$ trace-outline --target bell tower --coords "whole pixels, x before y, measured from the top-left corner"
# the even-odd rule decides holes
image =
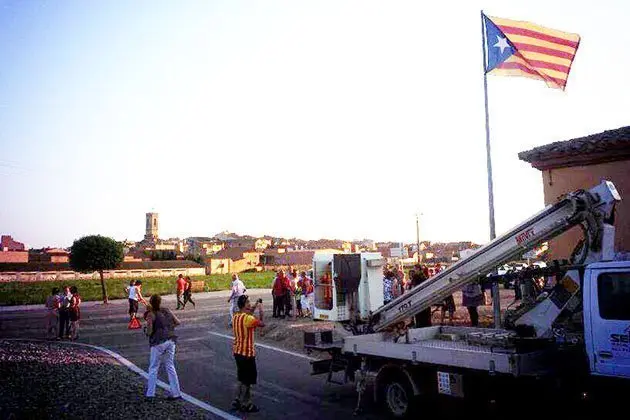
[[[144,239],[148,241],[155,241],[159,238],[158,231],[158,213],[149,212],[151,213],[146,213],[146,231]]]

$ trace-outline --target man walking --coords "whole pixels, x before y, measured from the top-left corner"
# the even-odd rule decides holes
[[[229,314],[229,318],[228,327],[232,327],[232,321],[234,314],[239,311],[238,304],[238,298],[244,294],[246,290],[244,283],[240,279],[237,274],[232,274],[232,281],[231,294],[228,300],[229,305],[230,303]]]
[[[250,413],[258,412],[259,408],[252,402],[251,395],[251,386],[257,383],[257,371],[255,358],[254,339],[254,331],[256,327],[264,327],[264,318],[262,301],[260,298],[254,306],[252,306],[247,295],[243,295],[238,298],[237,303],[239,312],[234,315],[233,322],[233,331],[234,337],[233,352],[237,368],[237,377],[238,381],[236,397],[232,404],[235,409]],[[258,307],[258,318],[252,315]]]
[[[178,310],[183,309],[185,305],[183,300],[183,296],[186,286],[186,282],[182,274],[179,274],[178,277],[176,284],[177,284],[177,292],[176,290],[177,298],[177,305],[176,310]]]

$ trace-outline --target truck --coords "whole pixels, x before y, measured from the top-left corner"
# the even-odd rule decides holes
[[[352,334],[334,342],[327,333],[326,340],[308,340],[307,351],[327,352],[329,357],[311,362],[311,374],[327,374],[327,381],[340,383],[355,382],[358,390],[357,411],[367,390],[371,390],[375,401],[391,416],[397,418],[409,417],[430,401],[480,401],[497,406],[518,400],[520,409],[527,407],[522,402],[532,397],[535,404],[547,398],[557,406],[566,398],[581,401],[604,398],[610,391],[629,390],[630,374],[630,260],[626,253],[614,251],[614,208],[621,198],[612,181],[603,181],[591,189],[572,192],[461,260],[385,305],[371,311],[367,317],[358,315],[350,320]],[[519,305],[507,309],[498,328],[483,328],[444,326],[413,328],[409,321],[414,315],[442,301],[465,286],[484,279],[501,280],[496,268],[576,226],[581,227],[583,238],[574,251],[571,260],[535,269],[550,281],[544,289],[529,288]],[[333,285],[341,286],[349,273],[333,273]],[[346,300],[336,299],[335,304],[347,304],[352,291],[345,289]],[[344,381],[333,380],[341,372]]]

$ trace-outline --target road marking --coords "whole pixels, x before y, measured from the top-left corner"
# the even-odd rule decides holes
[[[319,359],[301,354],[294,352],[282,349],[268,345],[260,343],[255,343],[255,345],[266,349],[272,350],[291,355],[297,357],[306,359],[312,361],[320,360]],[[235,338],[233,336],[212,331],[208,331],[209,334],[221,337],[232,340]]]
[[[126,367],[146,379],[148,379],[148,373],[141,369],[130,361],[119,354],[106,348],[94,345],[74,342],[64,342],[65,345],[72,345],[93,348],[103,352],[114,358]],[[227,420],[241,420],[241,418],[233,415],[200,400],[188,394],[181,392],[183,399],[209,412]],[[9,339],[1,339],[5,341],[24,341],[51,342],[46,340],[32,339],[26,339],[13,338]],[[157,384],[160,387],[166,390],[170,390],[170,386],[158,379]]]

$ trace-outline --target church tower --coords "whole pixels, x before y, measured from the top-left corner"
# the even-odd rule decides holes
[[[155,241],[159,238],[158,231],[158,213],[154,213],[146,213],[146,231],[144,239],[148,241]]]

